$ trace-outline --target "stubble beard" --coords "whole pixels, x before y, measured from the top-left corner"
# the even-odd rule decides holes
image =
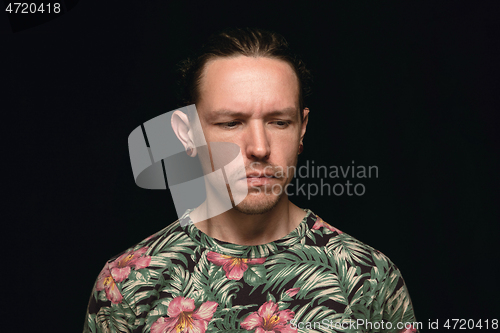
[[[280,193],[276,194],[272,193],[268,193],[263,191],[262,190],[260,194],[257,190],[252,189],[251,191],[256,191],[257,195],[252,194],[254,193],[249,192],[248,196],[241,202],[237,205],[233,206],[235,210],[240,212],[244,214],[251,215],[263,214],[268,212],[272,210],[278,203],[284,194],[284,190]]]
[[[235,205],[230,191],[231,203],[234,209],[239,212],[248,215],[252,215],[263,214],[268,212],[272,210],[281,200],[282,196],[286,195],[285,190],[286,184],[284,188],[280,183],[280,191],[275,190],[273,194],[271,186],[248,187],[248,193],[246,198],[237,205]]]
[[[285,178],[281,178],[281,180],[285,180],[282,184],[280,181],[279,187],[280,191],[273,190],[273,185],[249,187],[247,197],[237,205],[235,205],[229,185],[227,186],[232,206],[237,211],[249,215],[254,215],[267,213],[276,207],[284,195],[287,196],[285,190],[292,179],[286,173]]]

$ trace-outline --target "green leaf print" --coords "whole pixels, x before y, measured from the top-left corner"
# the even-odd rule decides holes
[[[370,253],[366,247],[361,244],[356,240],[350,236],[346,234],[341,234],[336,237],[331,238],[327,245],[327,252],[331,254],[333,259],[338,263],[346,261],[352,265],[356,267],[358,263],[366,266],[370,266],[370,261],[369,257]]]
[[[173,266],[170,270],[170,280],[166,281],[166,286],[159,291],[167,292],[171,294],[173,298],[180,296],[186,296],[190,292],[193,285],[193,281],[190,277],[189,271],[185,270],[183,266],[179,265]]]
[[[216,330],[212,331],[218,333],[222,331],[225,332],[243,332],[248,333],[248,331],[239,329],[240,325],[239,323],[243,320],[242,316],[246,316],[246,314],[240,315],[241,312],[257,305],[258,304],[248,304],[250,305],[240,306],[240,305],[229,308],[222,308],[215,313],[221,312],[210,322],[215,324]]]
[[[250,265],[248,269],[245,272],[243,276],[245,282],[250,285],[253,286],[258,286],[266,282],[266,271],[264,266],[262,265]]]
[[[204,291],[207,300],[214,301],[218,303],[220,307],[232,307],[232,298],[234,298],[236,294],[242,287],[242,283],[234,280],[228,280],[222,267],[209,262],[206,255],[203,254],[194,269],[194,273],[192,275],[192,282],[194,289]]]
[[[318,287],[326,285],[324,279],[330,281],[333,279],[331,274],[336,275],[335,266],[330,266],[327,252],[319,250],[315,247],[305,245],[301,245],[290,248],[291,253],[281,253],[271,257],[265,263],[268,271],[267,282],[264,287],[264,291],[270,288],[273,290],[282,288],[293,279],[296,278],[301,281],[309,281],[309,284],[299,292],[299,297],[305,295],[306,292]]]
[[[96,314],[88,314],[88,318],[87,321],[85,329],[84,327],[84,332],[85,332],[87,328],[89,332],[92,333],[97,333],[96,326]]]
[[[97,332],[108,333],[126,333],[130,332],[128,328],[127,322],[125,319],[125,314],[116,307],[102,307],[97,314],[96,319],[97,324],[100,329],[102,329]]]
[[[110,266],[99,276],[90,299],[84,333],[139,332],[150,333],[152,325],[160,331],[183,331],[196,329],[205,333],[252,333],[256,331],[312,333],[340,332],[359,333],[364,329],[343,329],[341,324],[348,324],[357,320],[393,322],[393,328],[399,322],[416,322],[406,287],[398,269],[385,255],[344,233],[340,232],[313,214],[303,221],[298,228],[282,239],[262,245],[254,246],[237,245],[219,241],[203,233],[193,225],[181,225],[177,222],[135,246],[127,260],[117,261],[121,266]],[[115,287],[113,296],[116,303],[112,303],[107,297],[111,287]],[[106,278],[114,268],[116,285]],[[316,324],[301,328],[292,326],[300,322]],[[136,257],[134,252],[145,254],[149,258]],[[293,322],[280,323],[281,317]],[[189,326],[196,320],[197,326]]]
[[[276,299],[275,298],[272,294],[268,292],[267,295],[266,299],[268,300],[266,301],[273,301],[271,302],[276,303]]]
[[[306,332],[309,332],[309,330],[313,330],[317,332],[326,333],[330,333],[334,330],[331,329],[331,324],[340,321],[342,318],[342,314],[336,314],[335,311],[328,308],[324,306],[313,307],[312,309],[308,303],[297,310],[294,317],[294,322],[311,323],[310,328],[306,329]]]
[[[157,256],[164,260],[169,260],[176,259],[184,263],[185,266],[187,266],[187,256],[195,253],[190,246],[193,246],[193,243],[189,236],[184,233],[179,232],[177,233],[173,233],[168,236],[151,250],[147,251],[150,252],[152,256]]]

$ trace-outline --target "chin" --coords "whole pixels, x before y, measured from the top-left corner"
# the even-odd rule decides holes
[[[235,210],[248,215],[263,214],[272,210],[278,203],[282,195],[283,194],[277,195],[275,194],[259,193],[256,195],[250,192],[245,199],[236,206],[233,206]]]

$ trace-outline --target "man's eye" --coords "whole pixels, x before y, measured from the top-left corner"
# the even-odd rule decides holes
[[[227,128],[232,129],[230,128],[235,128],[236,126],[236,125],[240,122],[235,121],[223,123],[216,124],[219,126],[225,128]]]
[[[278,127],[283,127],[283,128],[287,127],[290,123],[291,122],[285,121],[275,121],[276,125],[280,126]]]
[[[232,129],[236,127],[241,122],[235,121],[231,121],[233,122],[218,123],[217,125],[223,128],[228,129]],[[287,121],[274,121],[273,123],[277,125],[277,126],[281,128],[285,128],[289,126],[291,122]]]

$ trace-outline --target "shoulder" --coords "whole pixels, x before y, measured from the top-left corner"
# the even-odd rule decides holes
[[[193,243],[187,234],[180,225],[180,220],[176,220],[165,228],[151,235],[108,260],[105,267],[109,272],[109,274],[118,285],[124,284],[127,280],[132,280],[138,277],[142,278],[141,274],[137,274],[137,272],[147,273],[147,271],[156,270],[160,267],[164,267],[171,262],[172,257],[171,253],[180,252],[184,252],[182,248],[189,248]]]
[[[120,322],[125,327],[132,317],[142,314],[141,302],[148,302],[156,297],[157,292],[155,290],[157,283],[156,277],[160,275],[162,270],[171,260],[168,253],[164,256],[164,252],[183,251],[173,247],[176,239],[182,238],[182,234],[189,238],[183,231],[178,220],[161,230],[125,250],[108,260],[99,274],[96,280],[88,308],[88,319],[90,325],[96,325],[95,321],[109,320],[113,317],[115,322]]]
[[[321,248],[321,252],[326,253],[329,265],[341,280],[345,279],[359,282],[361,285],[366,283],[365,292],[371,291],[376,292],[380,291],[387,295],[393,295],[397,290],[402,292],[398,295],[402,297],[407,294],[404,280],[400,270],[390,258],[379,250],[336,228],[316,215],[315,226],[311,228],[310,232],[316,239],[316,252]]]
[[[114,256],[108,260],[108,264],[115,262],[124,257],[133,253],[139,255],[151,255],[154,249],[158,247],[161,242],[170,237],[180,234],[184,234],[182,227],[180,227],[180,220],[176,220],[176,221],[170,224],[166,227],[155,233],[149,236],[132,246]]]
[[[343,300],[343,304],[348,304],[356,319],[372,323],[382,320],[394,327],[404,327],[409,323],[415,323],[416,321],[411,300],[404,280],[399,269],[385,254],[369,245],[336,228],[331,224],[318,217],[310,231],[319,246],[315,249],[311,249],[311,252],[327,253],[328,261],[320,259],[322,263],[328,264],[332,271],[331,276],[335,277],[332,284],[338,289],[327,289],[338,291],[333,296]],[[404,332],[419,332],[413,327]],[[364,330],[370,328],[363,326]],[[348,295],[344,299],[342,295]]]
[[[186,261],[185,256],[191,254],[193,242],[189,236],[180,225],[179,219],[163,229],[116,255],[107,261],[96,282],[96,291],[101,293],[101,299],[110,301],[116,304],[127,304],[135,309],[138,302],[154,296],[159,276],[163,274],[164,270],[181,261]],[[142,294],[141,290],[148,290]]]
[[[397,270],[396,266],[385,254],[378,250],[350,235],[338,229],[330,223],[323,220],[320,216],[316,215],[316,219],[311,229],[311,233],[318,235],[322,238],[322,245],[326,247],[327,253],[334,256],[337,261],[342,261],[354,266],[377,267],[384,271]]]

